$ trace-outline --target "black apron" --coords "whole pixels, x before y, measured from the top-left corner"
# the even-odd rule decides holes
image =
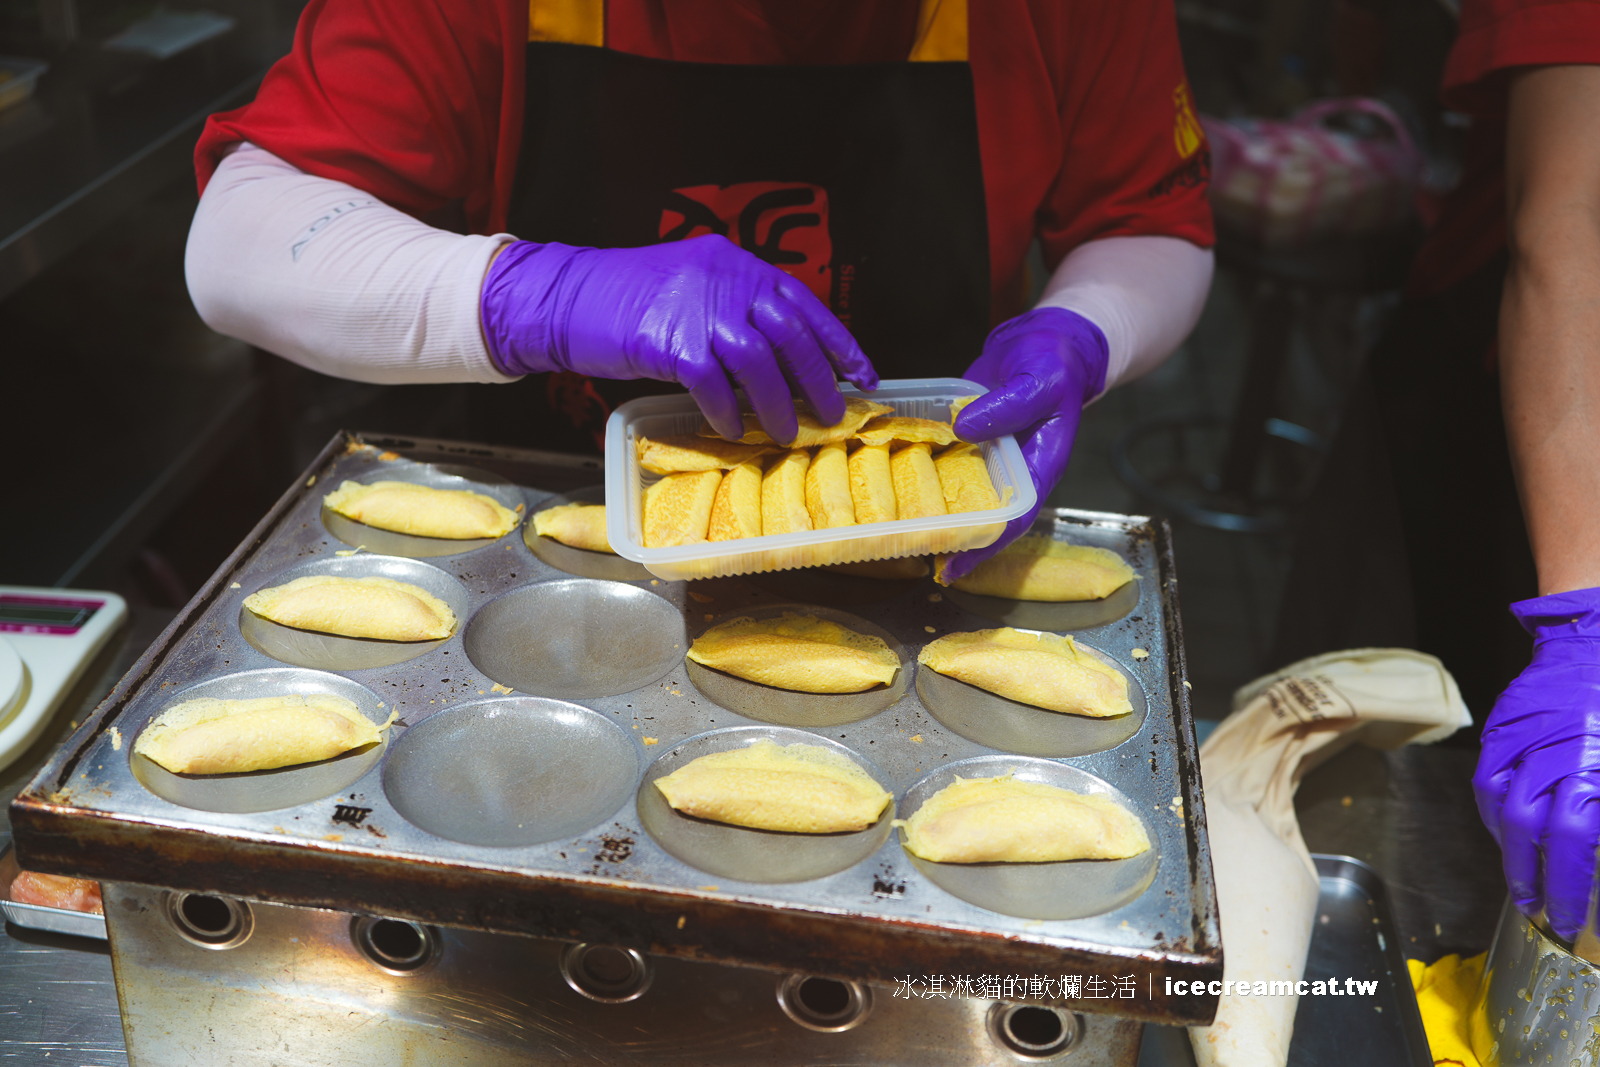
[[[540,40],[527,43],[525,123],[507,230],[526,240],[608,248],[635,247],[717,232],[802,281],[842,319],[884,379],[957,375],[980,353],[990,320],[987,222],[971,74],[966,62],[915,62],[817,66],[773,66],[688,63],[639,57],[589,45]],[[622,398],[675,389],[662,383],[614,383],[553,374],[545,384],[551,404],[577,426],[579,442],[598,442],[605,417]]]

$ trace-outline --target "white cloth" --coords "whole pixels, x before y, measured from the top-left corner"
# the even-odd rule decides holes
[[[1298,999],[1281,993],[1303,978],[1319,891],[1319,880],[1298,826],[1292,798],[1305,773],[1355,740],[1382,749],[1435,741],[1472,722],[1451,675],[1435,657],[1403,649],[1360,649],[1312,657],[1257,680],[1236,692],[1233,712],[1201,746],[1201,769],[1225,963],[1224,982],[1247,982],[1249,993],[1224,992],[1213,1024],[1188,1031],[1198,1067],[1285,1067]],[[1258,983],[1267,983],[1264,995],[1255,995]]]
[[[325,374],[375,383],[506,382],[488,355],[479,324],[479,291],[490,260],[512,235],[462,236],[432,228],[348,184],[309,175],[257,146],[243,143],[222,161],[202,197],[188,238],[186,271],[191,297],[207,325]],[[1210,284],[1213,254],[1175,237],[1119,237],[1089,242],[1070,253],[1052,276],[1040,304],[1073,309],[1100,327],[1110,346],[1106,388],[1149,371],[1178,346],[1197,320]]]
[[[1105,389],[1138,377],[1155,368],[1182,343],[1199,319],[1212,281],[1215,254],[1179,238],[1155,236],[1112,237],[1088,242],[1070,252],[1053,274],[1038,305],[1071,309],[1098,326],[1107,339],[1109,355]]]
[[[479,325],[479,289],[491,258],[512,236],[462,236],[430,227],[350,185],[310,175],[247,142],[222,161],[202,197],[188,236],[185,266],[190,295],[206,325],[318,371],[343,378],[384,384],[511,381],[490,360]]]

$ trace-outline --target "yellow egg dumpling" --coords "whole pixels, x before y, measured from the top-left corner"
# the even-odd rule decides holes
[[[346,480],[333,492],[324,496],[324,507],[346,517],[375,528],[417,536],[461,540],[499,537],[516,527],[519,515],[488,496],[465,490],[445,490],[419,484],[390,480],[364,484]]]
[[[1108,796],[1076,793],[1043,783],[1020,780],[1008,775],[989,779],[956,779],[927,800],[908,820],[896,820],[895,826],[904,828],[906,850],[925,860],[944,863],[1016,863],[1124,859],[1143,853],[1151,846],[1141,821]]]
[[[735,619],[710,628],[693,642],[687,657],[696,663],[757,683],[794,691],[813,693],[854,693],[893,683],[899,669],[898,657],[881,638],[853,631],[837,623],[814,616],[785,612],[781,617],[757,621],[749,618]]]
[[[383,731],[397,718],[393,712],[382,726],[371,721],[349,700],[329,693],[240,699],[197,698],[168,707],[140,734],[133,750],[174,773],[207,775],[267,770],[324,760],[381,741]]]
[[[244,599],[244,607],[262,618],[292,628],[344,636],[406,642],[436,640],[451,636],[457,621],[448,604],[415,585],[381,577],[354,578],[326,575],[300,577],[280,586],[262,589]]]
[[[860,831],[876,822],[893,800],[890,794],[850,758],[822,746],[801,744],[783,746],[764,739],[744,748],[701,756],[654,783],[675,810],[692,816],[743,827],[801,833],[830,833]]]
[[[947,634],[923,646],[918,662],[937,672],[1016,701],[1051,711],[1100,718],[1131,713],[1127,678],[1118,670],[1076,645],[1072,637],[1003,628]]]

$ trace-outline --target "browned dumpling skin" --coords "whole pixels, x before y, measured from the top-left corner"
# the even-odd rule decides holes
[[[891,453],[890,464],[899,519],[907,519],[948,514],[936,469],[931,456],[931,447],[926,441],[903,446]]]
[[[810,461],[809,453],[803,449],[793,449],[774,459],[763,476],[761,493],[762,531],[767,535],[812,530],[811,518],[805,502],[805,480]]]
[[[862,445],[848,456],[848,470],[856,520],[858,524],[893,521],[899,518],[890,461],[890,445]]]
[[[646,490],[643,513],[643,538],[645,547],[671,547],[707,541],[711,512],[716,492],[723,478],[721,470],[667,474]]]
[[[758,459],[776,450],[769,446],[745,444],[695,435],[680,435],[652,439],[641,435],[635,443],[640,464],[645,470],[658,474],[732,469],[743,463]]]
[[[805,481],[805,502],[814,529],[824,529],[854,525],[856,521],[854,505],[851,497],[846,446],[844,442],[833,442],[817,449],[807,470]]]
[[[808,448],[836,441],[849,440],[870,418],[893,411],[892,406],[856,397],[846,397],[846,415],[842,421],[832,426],[823,425],[800,400],[795,402],[799,435],[790,443],[777,442],[767,434],[754,414],[743,414],[744,435],[738,441],[743,444],[778,445],[788,448]],[[716,431],[705,423],[697,433],[703,437],[717,437]]]
[[[962,442],[953,445],[934,457],[934,464],[948,512],[952,514],[995,509],[1001,507],[979,445]]]
[[[708,540],[714,542],[761,536],[763,531],[761,500],[763,473],[759,460],[750,460],[728,470],[717,490],[711,513]]]
[[[951,424],[934,420],[904,416],[882,415],[871,420],[855,435],[858,440],[871,444],[927,442],[936,446],[948,445],[956,440]]]

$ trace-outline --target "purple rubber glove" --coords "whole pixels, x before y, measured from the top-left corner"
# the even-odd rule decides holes
[[[1512,613],[1536,639],[1532,662],[1498,699],[1483,729],[1481,753],[1473,783],[1480,814],[1502,848],[1504,869],[1512,899],[1522,913],[1534,916],[1542,907],[1554,932],[1572,941],[1586,920],[1596,869],[1596,850],[1600,843],[1600,587],[1545,596],[1512,604]]]
[[[876,389],[877,375],[851,334],[805,285],[717,234],[626,250],[581,248],[552,243],[515,242],[499,254],[485,276],[480,299],[481,324],[491,357],[508,375],[559,370],[606,378],[671,380],[686,387],[712,426],[725,437],[738,438],[743,432],[735,387],[743,388],[764,429],[777,441],[792,441],[799,430],[791,397],[797,392],[826,425],[839,422],[847,409],[834,381],[836,371],[864,390]]]
[[[1032,509],[1010,522],[999,539],[989,546],[956,554],[947,561],[940,575],[948,584],[962,577],[1027,531],[1066,468],[1080,420],[1083,405],[1104,389],[1109,349],[1101,329],[1079,314],[1062,308],[1037,308],[1000,325],[988,336],[982,353],[963,376],[991,390],[967,406],[954,424],[955,433],[963,440],[980,441],[1016,433],[1039,499]]]

